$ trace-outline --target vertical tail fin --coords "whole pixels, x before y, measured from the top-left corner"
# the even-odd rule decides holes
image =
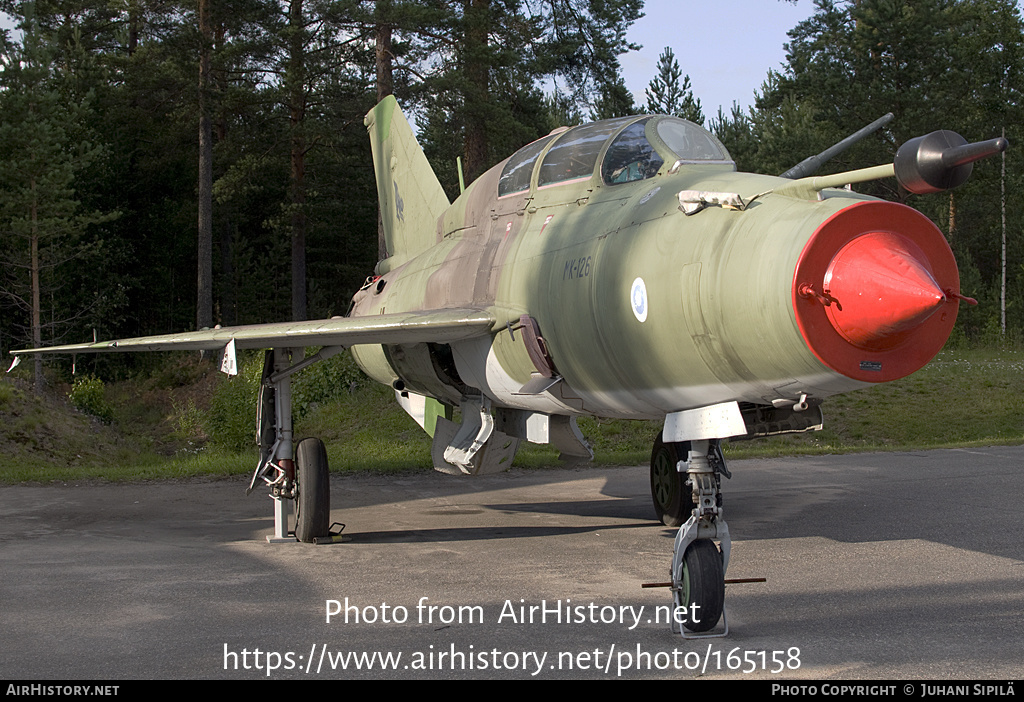
[[[417,141],[409,124],[392,96],[388,96],[369,112],[364,120],[371,142],[384,235],[388,256],[392,258],[391,267],[407,260],[435,244],[437,235],[436,222],[450,204],[442,188]]]

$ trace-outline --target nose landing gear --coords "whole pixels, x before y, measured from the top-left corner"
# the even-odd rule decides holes
[[[698,440],[690,442],[664,443],[659,435],[655,442],[651,464],[652,495],[659,518],[668,526],[681,525],[675,538],[671,575],[671,587],[674,605],[673,630],[688,638],[695,637],[725,636],[729,631],[724,609],[725,572],[728,565],[731,542],[727,525],[721,515],[720,475],[729,476],[718,440]],[[689,516],[685,521],[682,511],[689,507]],[[713,631],[720,620],[722,631]],[[715,539],[721,543],[721,551],[715,544]]]

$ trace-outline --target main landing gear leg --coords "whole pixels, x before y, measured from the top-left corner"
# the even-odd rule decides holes
[[[274,501],[274,534],[267,537],[269,543],[312,542],[330,537],[330,499],[328,463],[323,443],[315,438],[304,439],[294,447],[291,410],[291,375],[313,363],[338,353],[343,347],[327,347],[314,356],[292,364],[293,349],[275,349],[266,352],[258,402],[257,431],[260,459],[247,492],[251,492],[260,479],[270,488],[270,496]],[[294,532],[288,530],[288,503],[294,503],[296,524]]]
[[[676,535],[671,571],[674,614],[672,628],[686,638],[723,637],[729,632],[724,609],[724,582],[731,546],[728,528],[722,516],[718,473],[726,472],[719,441],[697,440],[691,442],[687,460],[679,462],[677,466],[681,478],[684,471],[687,477],[686,484],[692,488],[692,499],[695,506],[690,517],[680,528]],[[713,631],[720,619],[722,623],[722,631]],[[721,552],[715,544],[714,540],[721,542]]]

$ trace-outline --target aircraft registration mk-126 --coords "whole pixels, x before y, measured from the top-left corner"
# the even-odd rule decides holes
[[[275,537],[289,538],[287,502],[295,503],[295,538],[305,542],[330,537],[328,467],[323,442],[308,438],[293,446],[290,379],[296,371],[348,348],[369,377],[392,386],[402,407],[433,437],[433,465],[448,474],[481,474],[508,468],[521,440],[554,445],[569,459],[589,460],[593,455],[575,423],[578,416],[665,420],[652,449],[651,484],[656,513],[665,524],[679,527],[671,569],[673,602],[702,616],[685,628],[710,634],[724,619],[724,581],[731,541],[722,511],[721,476],[729,476],[719,441],[821,428],[820,402],[828,396],[909,375],[927,363],[943,346],[953,326],[961,299],[957,266],[944,237],[929,219],[909,207],[856,194],[843,185],[894,176],[911,193],[938,192],[964,182],[976,160],[1005,150],[1006,139],[970,144],[953,132],[939,131],[904,143],[892,164],[825,177],[807,176],[828,153],[779,177],[736,172],[731,156],[713,134],[675,117],[649,115],[607,120],[558,131],[524,147],[471,184],[450,204],[393,97],[385,99],[367,115],[388,256],[354,298],[349,315],[333,319],[239,327],[19,351],[71,353],[181,349],[221,352],[221,370],[234,374],[236,349],[262,348],[266,351],[257,422],[260,459],[249,490],[262,479],[275,499]],[[304,347],[324,347],[306,359]],[[451,421],[458,406],[462,423]]]

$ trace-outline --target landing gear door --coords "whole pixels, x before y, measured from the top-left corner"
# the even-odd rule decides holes
[[[269,379],[274,371],[274,351],[267,349],[259,388],[256,423],[256,442],[260,452],[260,458],[249,487],[249,492],[251,492],[267,464],[272,460],[277,439],[276,412],[276,391]]]

